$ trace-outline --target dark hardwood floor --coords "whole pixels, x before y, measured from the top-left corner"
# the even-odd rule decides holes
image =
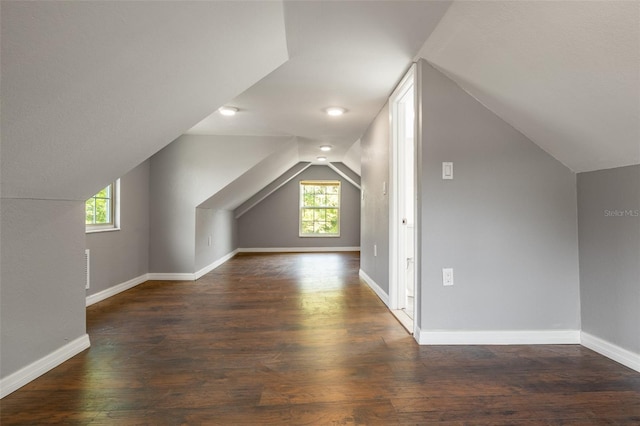
[[[358,253],[250,255],[238,256],[196,282],[148,282],[86,309],[91,348],[0,401],[1,425],[55,423],[59,424],[168,425],[192,424],[249,425],[320,424],[579,425],[640,424],[640,374],[577,345],[539,346],[418,346],[369,288],[358,280]]]

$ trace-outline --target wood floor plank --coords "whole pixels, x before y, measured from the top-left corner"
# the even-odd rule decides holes
[[[358,279],[359,260],[358,253],[239,255],[195,282],[150,281],[87,308],[87,327],[92,347],[0,401],[0,424],[5,425],[60,424],[124,425],[220,424],[225,425],[295,424],[560,425],[640,425],[640,375],[579,345],[503,346],[418,346],[370,289]]]

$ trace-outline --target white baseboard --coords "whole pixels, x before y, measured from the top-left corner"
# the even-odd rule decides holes
[[[148,280],[171,281],[195,281],[195,273],[148,273]]]
[[[231,259],[238,251],[237,249],[195,273],[148,273],[109,288],[92,295],[86,296],[86,306],[89,306],[129,289],[149,280],[185,281],[192,281],[197,279]]]
[[[235,249],[235,250],[231,252],[198,271],[194,274],[196,280],[200,278],[226,262],[230,259],[234,257],[239,251],[239,249]]]
[[[211,264],[194,273],[151,273],[147,274],[149,280],[176,281],[194,281],[224,263],[244,249],[237,249],[232,252],[217,260]]]
[[[360,251],[360,247],[269,247],[267,248],[239,248],[237,252],[258,253],[285,253],[308,252],[341,252]]]
[[[640,354],[632,352],[585,332],[580,333],[581,344],[586,347],[604,356],[609,358],[634,370],[640,372]]]
[[[417,328],[417,340],[419,344],[424,345],[523,345],[546,344],[580,344],[580,330],[519,330],[497,331],[423,331]]]
[[[90,347],[90,342],[88,334],[85,334],[78,338],[14,373],[0,380],[0,398],[3,398],[47,372],[81,352]]]
[[[125,282],[111,287],[94,294],[86,297],[86,306],[89,306],[106,299],[117,294],[134,287],[148,280],[149,280],[148,274],[144,274],[138,277],[137,277]]]
[[[374,280],[370,277],[360,268],[359,273],[360,278],[370,287],[383,302],[388,308],[389,305],[389,297]]]

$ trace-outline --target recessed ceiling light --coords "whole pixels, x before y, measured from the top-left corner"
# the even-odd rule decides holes
[[[238,111],[238,108],[232,107],[222,106],[224,107],[219,108],[219,111],[222,115],[227,116],[231,116],[235,115]]]
[[[320,145],[320,150],[326,152],[331,151],[332,147],[331,145],[322,145],[321,147]]]
[[[317,160],[322,162],[327,161],[327,157],[322,156],[318,156],[317,159]]]
[[[326,109],[326,113],[330,116],[339,116],[343,115],[346,111],[346,109],[341,107],[330,107]]]

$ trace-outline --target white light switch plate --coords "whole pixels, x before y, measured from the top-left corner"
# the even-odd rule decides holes
[[[453,178],[453,163],[451,162],[443,162],[442,165],[442,179],[448,180],[452,180]]]

